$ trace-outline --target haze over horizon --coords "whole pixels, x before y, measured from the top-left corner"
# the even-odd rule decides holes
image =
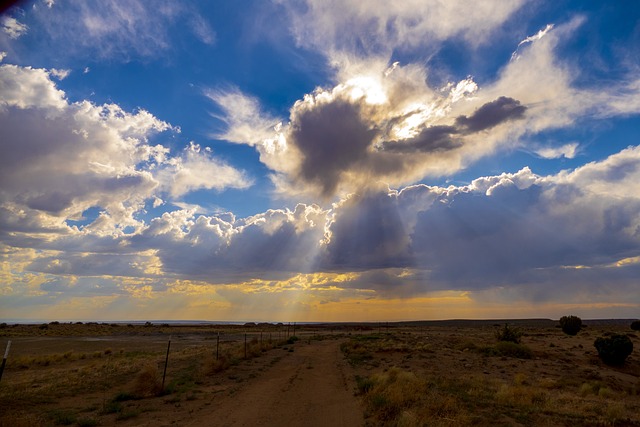
[[[56,320],[179,320],[304,322],[379,321],[444,319],[557,318],[570,314],[586,318],[639,318],[640,306],[640,2],[482,1],[469,10],[468,1],[288,0],[225,2],[30,0],[8,9],[0,18],[0,318]]]

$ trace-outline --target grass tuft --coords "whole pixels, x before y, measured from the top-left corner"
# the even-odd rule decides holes
[[[162,390],[162,386],[157,368],[153,365],[147,364],[143,368],[138,374],[135,379],[133,387],[133,393],[139,396],[154,396],[159,394]]]

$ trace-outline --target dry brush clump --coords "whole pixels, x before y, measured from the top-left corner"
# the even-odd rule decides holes
[[[510,327],[506,322],[504,327],[495,331],[496,339],[500,342],[510,342],[514,343],[519,344],[522,336],[522,332],[515,328]]]
[[[159,372],[156,366],[151,364],[146,364],[136,376],[133,386],[133,391],[137,396],[144,397],[159,395],[162,391],[162,385]]]

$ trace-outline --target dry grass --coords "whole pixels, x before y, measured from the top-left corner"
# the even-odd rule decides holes
[[[165,409],[167,404],[178,407],[188,402],[197,401],[206,382],[220,382],[220,372],[240,369],[251,360],[284,343],[284,339],[270,340],[271,335],[285,337],[281,332],[249,333],[245,357],[244,334],[238,332],[238,328],[231,326],[223,330],[219,360],[215,360],[216,329],[205,327],[134,326],[99,324],[55,324],[9,326],[0,329],[0,335],[11,337],[13,342],[9,359],[0,386],[0,427],[36,427],[58,425],[76,425],[80,426],[125,424],[149,411],[154,413]],[[172,342],[165,386],[162,391],[162,378],[169,331],[177,336]],[[184,331],[187,335],[181,337],[176,331]],[[33,339],[45,335],[42,340]],[[238,374],[224,374],[230,377]]]
[[[160,375],[156,366],[147,363],[136,376],[133,386],[133,392],[138,396],[142,397],[155,396],[160,394],[162,390],[162,385]]]
[[[502,342],[496,343],[491,330],[462,330],[457,334],[453,328],[448,330],[435,328],[428,333],[421,331],[394,335],[378,334],[355,336],[341,346],[342,351],[355,368],[357,387],[366,409],[367,424],[373,426],[476,425],[480,426],[511,425],[535,426],[540,425],[613,425],[640,426],[640,373],[637,360],[622,368],[612,368],[599,363],[595,351],[586,347],[591,335],[584,334],[581,338],[563,336],[561,330],[525,331],[522,335],[522,343]]]
[[[368,425],[384,426],[497,425],[640,425],[640,359],[637,350],[622,367],[610,367],[600,363],[592,341],[608,330],[590,326],[574,337],[565,336],[558,328],[520,325],[521,343],[497,344],[494,334],[496,327],[490,326],[469,328],[451,326],[391,328],[389,333],[356,332],[340,346],[356,372],[359,395],[365,405]],[[268,359],[276,360],[294,350],[297,344],[287,343],[282,335],[265,333],[262,340],[255,333],[248,338],[245,360],[244,333],[230,327],[228,339],[220,341],[219,356],[216,361],[216,332],[209,329],[185,329],[185,338],[165,326],[132,326],[48,324],[46,328],[35,326],[23,329],[33,336],[46,335],[37,351],[27,351],[20,344],[19,328],[8,327],[0,330],[0,336],[8,331],[16,337],[0,388],[0,426],[48,426],[74,419],[75,425],[140,425],[147,411],[159,412],[205,401],[201,397],[233,392],[238,382],[249,380],[249,368],[268,365],[267,361],[253,359],[276,348]],[[99,336],[121,333],[127,339],[121,341],[104,338],[88,340],[53,339],[56,333],[79,337],[82,328]],[[174,335],[164,393],[158,391],[169,332]],[[307,334],[303,342],[318,338]]]

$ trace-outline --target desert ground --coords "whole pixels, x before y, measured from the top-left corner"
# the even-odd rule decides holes
[[[35,325],[0,325],[0,351],[9,339],[13,342],[0,384],[0,427],[73,425],[77,426],[407,426],[438,425],[521,426],[640,426],[640,343],[635,331],[629,328],[630,321],[589,321],[576,337],[564,334],[554,321],[541,319],[512,321],[461,321],[367,324],[290,325],[256,324],[238,325],[193,325],[94,323],[52,323]],[[613,333],[628,334],[636,348],[621,367],[602,364],[592,343],[597,337]],[[521,334],[520,344],[501,345],[495,335],[506,323]]]

